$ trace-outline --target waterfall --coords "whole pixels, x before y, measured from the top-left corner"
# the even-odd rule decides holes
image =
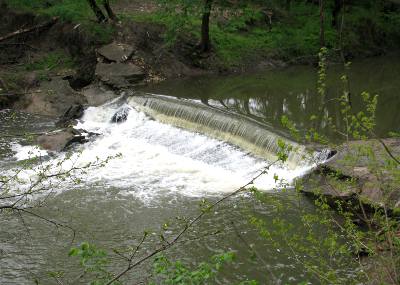
[[[173,98],[160,95],[147,94],[149,95],[133,96],[128,99],[128,103],[158,121],[213,137],[227,142],[253,154],[270,161],[275,160],[278,153],[281,149],[278,144],[280,140],[294,149],[289,155],[288,160],[289,166],[293,168],[300,165],[308,164],[306,160],[308,153],[305,147],[269,129],[269,126],[243,116],[209,106],[197,101]]]
[[[76,128],[99,134],[84,145],[77,145],[70,158],[64,161],[68,154],[64,153],[53,154],[44,159],[38,167],[49,165],[58,165],[63,169],[85,166],[96,160],[106,160],[110,157],[117,157],[98,169],[88,170],[84,175],[83,183],[89,187],[108,187],[120,189],[151,203],[169,195],[201,196],[229,192],[245,184],[257,175],[268,163],[265,158],[270,161],[276,156],[279,149],[277,143],[280,138],[300,151],[289,156],[290,166],[278,164],[272,166],[267,173],[254,182],[254,186],[260,189],[269,190],[280,186],[275,177],[286,180],[289,184],[312,169],[314,164],[301,157],[308,152],[306,148],[270,130],[264,125],[250,119],[211,107],[196,101],[184,100],[161,96],[135,96],[121,99],[96,107],[87,108],[83,117],[79,122]],[[47,156],[45,152],[15,143],[11,146],[16,160],[23,160],[38,156]],[[30,181],[35,175],[35,170],[27,169],[19,174],[20,181]],[[330,152],[322,151],[313,153],[315,160],[324,161]],[[66,182],[58,187],[59,192],[81,186]],[[116,114],[123,115],[123,120],[113,120]],[[57,167],[52,167],[49,171],[57,171]],[[15,190],[21,189],[16,183]]]

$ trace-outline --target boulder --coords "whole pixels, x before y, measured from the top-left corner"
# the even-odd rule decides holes
[[[38,87],[40,83],[40,81],[38,73],[32,71],[27,73],[23,76],[23,81],[25,86],[24,87],[28,89]]]
[[[51,80],[42,82],[38,88],[31,90],[29,94],[22,96],[20,100],[15,103],[14,107],[30,113],[57,117],[61,116],[73,105],[86,104],[87,102],[83,95],[79,94],[71,88],[68,81],[64,80],[60,77],[56,77]]]
[[[83,143],[87,142],[87,138],[85,134],[80,130],[76,130],[72,128],[68,128],[42,135],[37,138],[37,142],[40,147],[46,150],[59,152],[60,151],[66,150],[67,147],[74,143]]]
[[[79,90],[87,86],[92,83],[92,82],[95,78],[95,72],[97,61],[95,55],[91,56],[89,56],[84,58],[79,62],[79,66],[74,74],[65,78],[68,79],[70,86],[75,90]]]
[[[113,43],[106,45],[102,47],[97,50],[98,54],[105,58],[107,60],[111,62],[123,62],[130,58],[134,54],[135,50],[136,49],[132,46],[127,44],[118,43],[114,42]]]
[[[131,109],[132,108],[126,107],[122,107],[112,116],[111,121],[111,122],[116,123],[121,123],[127,120],[129,113]]]
[[[84,114],[84,110],[85,110],[84,106],[81,104],[76,104],[71,106],[67,109],[67,110],[60,118],[56,124],[58,126],[66,127],[69,125],[74,125],[76,124],[76,120],[81,118]]]
[[[145,72],[138,66],[132,64],[114,63],[108,64],[102,63],[98,63],[96,67],[96,75],[99,80],[105,84],[112,87],[117,88],[124,88],[136,85],[145,79]]]

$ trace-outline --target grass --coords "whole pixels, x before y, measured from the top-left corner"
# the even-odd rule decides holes
[[[312,8],[308,7],[310,5],[298,4],[292,11],[294,21],[289,23],[284,21],[274,22],[271,29],[265,24],[262,13],[255,8],[253,9],[246,8],[240,17],[232,17],[227,21],[220,21],[216,17],[211,20],[210,32],[214,50],[222,63],[228,67],[239,65],[253,58],[268,57],[276,57],[286,59],[311,55],[315,55],[319,49],[319,23],[318,10],[312,6]],[[127,18],[135,21],[156,23],[166,26],[167,30],[165,37],[166,41],[173,45],[179,34],[186,34],[195,39],[200,39],[200,34],[201,18],[198,14],[186,16],[179,15],[172,15],[165,11],[161,10],[156,13],[150,14],[145,14],[123,15],[123,19]],[[326,24],[326,36],[328,45],[335,46],[335,32]],[[252,20],[257,23],[253,25],[247,24]]]
[[[273,57],[285,60],[293,60],[315,56],[319,50],[319,6],[298,1],[293,3],[290,13],[283,12],[273,19],[271,29],[266,25],[264,17],[259,7],[249,4],[241,10],[240,16],[232,16],[228,19],[220,20],[220,15],[215,15],[211,20],[211,37],[214,49],[221,62],[227,66],[240,65],[250,59],[264,57],[269,58]],[[362,3],[352,6],[346,11],[343,35],[343,47],[352,54],[369,54],[387,48],[394,48],[400,46],[400,15],[395,13],[384,13],[382,7],[376,7],[372,8],[367,5]],[[177,35],[182,33],[196,39],[200,38],[201,15],[197,12],[187,15],[177,12],[172,13],[167,10],[160,10],[156,13],[148,14],[124,15],[132,20],[163,24],[167,27],[166,40],[172,44],[178,39]],[[325,22],[325,41],[328,48],[336,51],[340,46],[338,32],[331,26],[332,18],[329,5],[326,9]],[[223,9],[229,12],[230,7]]]
[[[22,11],[36,13],[34,14],[50,17],[59,17],[61,21],[81,24],[81,27],[98,42],[108,42],[112,39],[114,32],[114,28],[110,25],[97,23],[94,15],[86,0],[6,0],[6,2],[11,8]]]
[[[31,62],[28,63],[23,66],[24,71],[35,71],[40,81],[44,81],[49,79],[51,73],[55,72],[59,72],[59,71],[72,69],[76,66],[76,62],[68,55],[62,50],[50,52],[40,56]]]
[[[228,66],[240,65],[244,62],[262,57],[269,58],[273,57],[285,60],[294,60],[298,58],[315,56],[319,49],[319,11],[317,5],[308,4],[303,1],[293,2],[290,13],[277,10],[277,16],[273,18],[272,27],[268,27],[260,7],[252,5],[250,0],[248,5],[241,8],[239,15],[231,8],[224,7],[224,11],[232,12],[227,20],[216,13],[211,20],[211,37],[216,55],[222,64]],[[389,48],[399,46],[400,42],[400,16],[395,13],[384,13],[376,7],[372,8],[361,4],[350,6],[346,12],[345,18],[346,24],[344,29],[343,46],[352,53],[372,53],[385,47]],[[94,15],[86,1],[82,0],[7,0],[11,7],[22,10],[33,11],[39,14],[50,16],[59,16],[62,20],[81,24],[87,32],[100,42],[110,42],[115,32],[111,25],[96,23]],[[166,27],[165,42],[171,46],[179,39],[185,38],[200,39],[201,9],[192,9],[187,15],[174,10],[160,9],[154,13],[138,12],[118,15],[122,21],[129,19],[135,21],[161,24]],[[325,36],[327,47],[335,50],[340,46],[338,42],[339,37],[337,31],[331,27],[331,14],[328,6],[326,12]]]
[[[60,67],[67,68],[73,68],[75,64],[72,58],[65,54],[64,52],[60,51],[56,51],[48,53],[47,53],[42,57],[37,60],[32,62],[25,65],[25,69],[28,71],[51,71],[56,69]]]
[[[57,16],[66,21],[77,22],[89,20],[95,20],[91,10],[86,1],[82,0],[34,0],[36,1],[28,0],[6,0],[7,4],[12,8],[29,12],[36,12],[34,13],[50,16]]]

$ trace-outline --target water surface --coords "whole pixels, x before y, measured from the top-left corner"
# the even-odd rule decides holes
[[[200,99],[206,104],[210,104],[233,110],[272,125],[278,129],[282,128],[280,121],[282,115],[286,115],[294,122],[301,131],[315,126],[310,122],[310,115],[319,114],[319,110],[323,102],[316,92],[317,68],[310,66],[291,66],[291,67],[250,74],[225,76],[206,76],[182,80],[183,79],[171,80],[145,87],[143,90],[148,92],[193,99]],[[364,90],[373,95],[378,94],[377,123],[376,133],[382,136],[387,136],[388,132],[399,130],[400,115],[398,111],[400,107],[399,93],[400,87],[400,58],[398,54],[389,57],[371,58],[356,61],[351,64],[349,69],[345,69],[341,64],[328,67],[327,72],[327,95],[325,106],[327,114],[331,116],[339,127],[344,127],[339,105],[335,99],[340,97],[345,89],[350,89],[353,113],[366,109],[360,95]],[[318,125],[323,133],[330,135],[331,140],[338,137],[329,130],[329,128],[325,122]],[[340,78],[345,74],[349,77],[349,83],[345,88]]]
[[[116,104],[87,109],[79,127],[102,134],[85,145],[76,147],[73,157],[75,165],[83,165],[98,158],[102,159],[121,153],[121,157],[111,160],[106,166],[88,171],[79,184],[68,181],[59,185],[51,200],[35,212],[43,216],[69,225],[77,231],[74,241],[72,232],[28,216],[21,216],[3,213],[0,222],[0,284],[31,284],[36,277],[48,284],[56,284],[55,280],[48,277],[47,272],[63,270],[70,279],[79,274],[77,261],[66,256],[70,247],[86,240],[108,250],[136,244],[145,229],[155,233],[144,245],[141,256],[152,250],[158,244],[160,231],[167,237],[173,236],[182,224],[177,217],[194,217],[200,212],[199,205],[203,199],[214,201],[247,182],[264,166],[270,162],[223,141],[153,120],[139,110],[132,109],[126,122],[117,125],[110,123],[111,116],[122,106]],[[236,251],[238,261],[226,269],[218,278],[217,284],[233,284],[246,278],[259,280],[264,284],[298,284],[303,281],[318,282],[305,273],[304,266],[295,261],[290,248],[281,241],[279,247],[258,236],[254,227],[249,224],[249,216],[254,215],[263,219],[271,231],[279,230],[273,221],[278,216],[294,225],[293,231],[304,236],[306,232],[300,213],[314,213],[313,204],[307,198],[297,196],[293,191],[275,191],[274,173],[287,178],[289,182],[305,170],[301,168],[290,170],[281,166],[277,166],[255,183],[265,191],[264,195],[283,205],[283,211],[277,212],[276,203],[259,203],[250,195],[240,195],[231,199],[213,211],[188,233],[183,242],[167,253],[172,259],[177,258],[191,265],[207,260],[213,255],[222,251]],[[212,78],[208,77],[171,81],[148,87],[144,91],[200,100],[204,103],[226,109],[260,121],[280,131],[280,116],[286,114],[302,129],[310,126],[309,116],[316,111],[321,103],[315,93],[315,70],[310,67],[291,67],[286,69],[255,74]],[[354,63],[350,72],[352,95],[364,90],[380,94],[377,116],[378,124],[377,132],[383,135],[390,130],[398,130],[400,119],[399,115],[400,65],[397,58],[383,58]],[[46,118],[5,111],[0,113],[0,172],[5,173],[10,167],[34,154],[43,156],[43,162],[55,165],[64,158],[64,154],[37,153],[21,135],[27,132],[40,132],[53,128],[53,122]],[[340,95],[340,81],[336,79],[342,72],[339,66],[329,70],[328,89],[330,99]],[[126,277],[131,283],[146,281],[152,264],[146,264]],[[354,277],[356,264],[349,260],[339,270],[349,281]],[[251,259],[248,243],[256,247],[263,261]],[[340,109],[329,104],[326,110],[340,122]],[[113,255],[113,272],[119,272],[125,263]],[[360,99],[354,95],[353,105],[356,110],[361,108]],[[161,230],[166,222],[173,226],[166,231]],[[317,229],[322,239],[326,234],[325,229]],[[28,171],[24,177],[28,179],[34,175],[34,171]],[[270,270],[275,274],[275,280],[269,275]]]

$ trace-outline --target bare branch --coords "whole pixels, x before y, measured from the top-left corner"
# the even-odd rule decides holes
[[[76,230],[70,226],[65,224],[63,224],[53,220],[51,220],[45,217],[30,211],[26,209],[19,208],[15,208],[12,210],[17,210],[15,211],[26,213],[30,215],[45,221],[46,222],[52,224],[56,227],[61,227],[66,228],[72,231],[73,235],[73,237],[71,241],[71,243],[75,240],[76,232]]]
[[[246,191],[248,186],[253,185],[256,179],[263,175],[267,173],[270,168],[280,160],[276,160],[268,165],[262,169],[260,173],[258,174],[247,183],[236,190],[225,196],[221,198],[209,206],[204,210],[197,216],[193,218],[190,222],[186,224],[182,230],[170,241],[167,241],[150,253],[141,258],[135,262],[129,262],[128,266],[111,280],[105,285],[110,285],[119,279],[131,270],[146,261],[153,257],[159,253],[164,251],[170,248],[178,242],[188,231],[191,228],[207,213],[214,208],[228,199],[241,193]]]

